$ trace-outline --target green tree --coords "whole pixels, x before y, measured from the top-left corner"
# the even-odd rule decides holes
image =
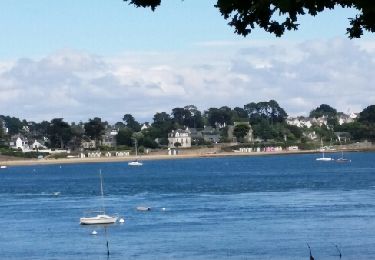
[[[139,122],[137,122],[131,114],[125,114],[123,118],[124,123],[125,121],[126,127],[127,127],[134,131],[135,132],[139,132],[141,130],[141,126]]]
[[[375,105],[371,105],[367,107],[361,112],[360,113],[358,121],[361,122],[369,124],[371,123],[375,123]]]
[[[5,124],[8,129],[8,134],[11,135],[19,134],[25,124],[22,122],[25,122],[25,120],[21,121],[20,119],[15,117],[5,116],[1,115],[0,117],[5,123]]]
[[[217,0],[215,7],[218,8],[224,19],[229,20],[229,25],[234,27],[235,33],[245,36],[251,33],[253,29],[257,26],[266,31],[279,37],[283,35],[286,30],[297,30],[299,25],[298,18],[305,15],[315,16],[321,12],[339,7],[346,8],[351,8],[357,10],[356,16],[350,19],[350,27],[346,28],[349,38],[360,38],[364,30],[371,32],[375,32],[375,5],[374,1],[368,0],[295,0],[292,1],[280,0],[267,1],[263,0]],[[161,4],[161,0],[123,0],[138,7],[149,7],[153,10]]]
[[[186,126],[188,126],[190,128],[203,128],[204,125],[203,120],[202,113],[198,110],[196,106],[192,105],[189,105],[184,107],[184,109],[190,113],[190,117],[189,120],[186,121]]]
[[[123,128],[119,130],[117,135],[116,137],[116,141],[117,145],[125,145],[130,147],[134,144],[132,144],[132,139],[133,131],[129,128]]]
[[[177,124],[179,128],[186,126],[190,123],[188,122],[192,122],[192,116],[189,110],[188,110],[184,108],[173,108],[172,111],[172,117],[173,121]]]
[[[239,141],[243,141],[244,138],[248,133],[250,129],[250,127],[248,125],[244,124],[240,124],[235,126],[233,131],[233,135],[236,136],[237,140]]]
[[[99,142],[99,140],[100,142],[103,134],[104,134],[105,126],[104,122],[101,121],[101,118],[96,117],[93,119],[89,119],[89,121],[88,122],[84,124],[85,134],[95,141],[98,146]]]
[[[72,131],[70,125],[66,122],[63,121],[63,118],[54,118],[56,119],[52,119],[50,124],[48,128],[48,134],[50,142],[51,147],[54,148],[64,148],[67,143],[71,140],[72,136]]]
[[[173,122],[170,115],[168,113],[164,112],[159,112],[154,115],[152,125],[153,129],[149,131],[152,131],[153,133],[153,137],[156,138],[166,138],[168,137],[168,133],[173,129],[174,129]]]
[[[222,126],[226,125],[230,125],[232,123],[231,118],[232,120],[232,110],[228,107],[225,106],[218,109],[219,108],[209,108],[205,113],[205,115],[210,126],[215,127],[218,125]]]
[[[257,124],[261,122],[263,120],[267,120],[270,124],[277,123],[285,122],[286,118],[287,118],[287,114],[284,109],[280,107],[278,103],[274,100],[271,100],[267,102],[260,102],[256,103],[252,102],[244,106],[244,109],[247,113],[251,124]]]
[[[327,118],[332,118],[337,116],[337,110],[330,106],[326,104],[321,104],[320,106],[316,108],[311,111],[309,117],[312,118],[318,118],[324,116],[329,117]]]

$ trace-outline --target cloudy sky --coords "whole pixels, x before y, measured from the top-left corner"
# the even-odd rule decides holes
[[[358,112],[375,101],[374,71],[375,67],[375,35],[367,33],[361,40],[348,40],[345,35],[348,18],[355,16],[355,11],[339,9],[321,14],[314,18],[302,17],[299,31],[287,33],[283,38],[278,39],[259,30],[245,38],[236,35],[213,6],[215,1],[188,0],[184,1],[166,0],[155,12],[130,6],[120,0],[105,1],[97,0],[70,0],[60,1],[40,0],[26,1],[2,0],[0,24],[0,113],[36,121],[49,120],[55,117],[63,117],[68,121],[84,121],[95,116],[111,122],[120,121],[124,114],[131,113],[140,121],[150,121],[156,112],[170,112],[172,108],[193,104],[201,110],[226,105],[231,107],[242,106],[250,102],[267,101],[274,98],[291,115],[305,115],[312,109],[323,103],[329,104],[343,112]]]

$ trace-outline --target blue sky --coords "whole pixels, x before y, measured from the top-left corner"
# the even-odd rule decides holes
[[[360,40],[348,40],[345,35],[348,19],[356,14],[353,10],[340,9],[326,12],[315,17],[301,17],[300,30],[286,33],[280,40],[258,29],[246,38],[236,35],[214,6],[215,0],[163,0],[161,6],[154,11],[130,6],[121,0],[67,0],[61,1],[41,0],[25,1],[3,0],[1,4],[0,27],[0,113],[38,121],[62,116],[71,121],[84,121],[95,116],[100,116],[111,122],[119,121],[124,113],[131,113],[139,120],[150,120],[155,112],[170,112],[172,108],[193,104],[202,110],[225,105],[241,107],[249,102],[275,99],[292,115],[307,114],[310,110],[324,102],[330,104],[340,110],[358,112],[368,105],[375,103],[375,90],[372,83],[375,57],[375,46],[374,35],[368,33]]]
[[[0,44],[0,57],[7,58],[14,58],[40,56],[65,48],[79,49],[103,55],[132,50],[143,51],[161,51],[182,50],[193,47],[196,42],[229,40],[234,41],[250,41],[254,39],[263,39],[274,40],[274,37],[257,29],[255,33],[246,38],[234,34],[232,29],[214,7],[215,1],[189,0],[184,1],[172,0],[163,0],[161,6],[154,12],[148,9],[135,8],[120,0],[103,1],[99,0],[71,0],[57,1],[43,0],[23,1],[3,0],[1,9],[0,24],[1,39]],[[343,9],[320,14],[317,18],[307,17],[301,18],[301,30],[289,33],[283,38],[297,40],[343,36],[348,22],[346,17],[352,17],[354,13],[352,10]]]

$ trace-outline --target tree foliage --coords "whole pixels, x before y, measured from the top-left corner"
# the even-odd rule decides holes
[[[244,124],[239,124],[235,126],[233,131],[233,135],[236,136],[237,140],[243,140],[243,139],[248,133],[250,129],[250,127],[248,125]]]
[[[104,124],[101,120],[101,118],[96,117],[93,119],[89,119],[89,121],[88,122],[84,124],[85,134],[96,141],[96,143],[98,143],[104,133],[105,128]]]
[[[244,109],[247,113],[251,124],[255,124],[261,122],[262,120],[266,120],[271,124],[279,122],[284,122],[287,117],[287,114],[284,109],[280,107],[278,103],[275,100],[271,100],[267,102],[260,102],[256,103],[252,102],[244,106]]]
[[[362,122],[370,124],[368,123],[374,123],[375,125],[375,105],[372,105],[367,107],[360,113],[359,117],[359,121]]]
[[[141,126],[139,122],[136,121],[134,117],[130,114],[125,114],[123,118],[123,120],[125,123],[126,127],[130,128],[132,131],[139,132],[141,130]]]
[[[217,0],[215,7],[218,8],[224,19],[229,20],[229,25],[234,27],[235,33],[245,36],[251,33],[253,29],[257,26],[266,31],[278,37],[282,36],[286,30],[297,30],[299,25],[299,20],[300,16],[307,15],[315,16],[320,13],[326,10],[330,10],[339,7],[356,9],[358,12],[356,16],[348,19],[350,25],[346,30],[349,38],[359,38],[363,35],[363,31],[375,32],[375,2],[371,0],[267,0]],[[123,0],[137,7],[148,7],[153,10],[161,4],[161,0]]]
[[[324,116],[331,118],[336,117],[337,113],[337,110],[329,105],[325,104],[321,104],[320,106],[314,109],[310,112],[310,118],[318,118]]]
[[[56,119],[52,119],[48,129],[48,134],[50,142],[50,144],[52,148],[64,148],[64,147],[71,139],[72,135],[72,131],[70,125],[66,122],[63,121],[63,118],[54,118]]]

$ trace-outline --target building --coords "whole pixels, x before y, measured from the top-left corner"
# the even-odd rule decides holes
[[[206,126],[201,132],[201,134],[205,142],[209,142],[216,143],[220,142],[220,134],[218,130],[209,126]]]
[[[118,130],[116,129],[107,129],[104,135],[102,136],[102,140],[101,145],[109,147],[115,147],[117,144],[116,136],[118,135]]]
[[[190,148],[191,146],[191,133],[188,129],[186,130],[179,129],[177,130],[172,130],[172,132],[168,134],[168,147],[170,148],[174,148],[176,143],[179,143],[181,148]]]

